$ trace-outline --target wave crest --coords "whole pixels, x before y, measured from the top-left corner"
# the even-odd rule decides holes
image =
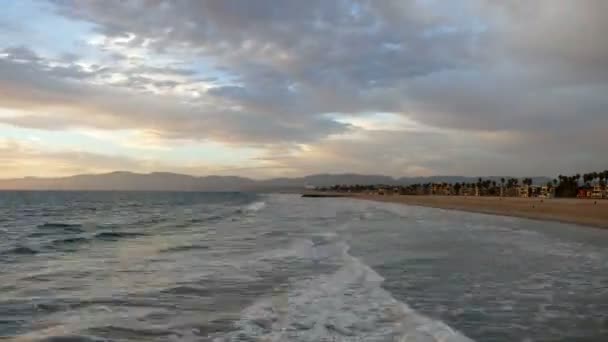
[[[266,206],[266,202],[262,201],[256,201],[244,207],[243,211],[246,212],[257,212],[264,209]]]
[[[344,263],[335,273],[322,275],[316,278],[293,279],[288,289],[277,289],[271,297],[260,300],[243,311],[241,318],[236,324],[237,330],[229,336],[228,340],[245,336],[253,340],[272,341],[320,341],[330,339],[334,341],[413,341],[446,342],[470,342],[471,340],[440,321],[431,319],[420,314],[395,298],[381,286],[384,279],[372,269],[356,258],[348,254],[349,246],[343,242],[334,242],[331,246],[333,257],[340,255]],[[313,243],[308,244],[313,252],[297,254],[308,254],[316,259],[315,246],[326,248],[324,244]]]

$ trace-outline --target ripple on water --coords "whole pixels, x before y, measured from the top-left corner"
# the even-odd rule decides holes
[[[41,229],[52,230],[65,231],[82,232],[82,230],[83,226],[81,224],[61,223],[50,223],[48,222],[37,226],[37,228]]]
[[[98,327],[94,327],[87,329],[87,333],[96,336],[101,336],[105,338],[121,340],[135,340],[144,341],[153,338],[165,338],[176,337],[178,338],[182,336],[180,332],[167,329],[135,327],[125,327],[113,325],[107,325],[109,326]]]
[[[104,240],[116,240],[126,238],[134,238],[144,236],[147,234],[135,232],[122,232],[112,231],[110,232],[102,232],[95,234],[95,238],[97,239]]]
[[[24,246],[18,246],[2,252],[0,252],[0,254],[10,255],[8,254],[25,255],[34,255],[39,253],[40,251],[30,247]]]
[[[210,247],[206,245],[184,245],[180,246],[176,246],[167,248],[160,251],[162,253],[166,253],[181,252],[195,250],[206,250],[210,249]]]

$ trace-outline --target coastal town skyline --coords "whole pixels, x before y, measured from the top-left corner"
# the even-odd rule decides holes
[[[359,193],[384,196],[397,195],[419,195],[423,196],[436,195],[444,196],[505,197],[538,198],[559,198],[608,199],[608,170],[598,172],[593,172],[569,176],[559,175],[553,179],[544,179],[501,177],[479,178],[475,181],[450,182],[440,179],[423,183],[413,183],[405,185],[373,184],[338,184],[331,186],[314,187],[315,191],[342,193]]]
[[[72,190],[199,191],[253,191],[274,192],[278,191],[299,192],[311,190],[349,192],[376,192],[405,195],[460,195],[526,197],[571,197],[591,197],[608,198],[608,170],[597,172],[579,173],[572,175],[558,175],[554,177],[517,177],[495,176],[476,177],[439,175],[424,177],[394,177],[383,175],[370,175],[350,173],[334,174],[317,174],[300,177],[288,177],[257,179],[235,176],[221,176],[217,175],[199,176],[166,172],[137,173],[122,171],[94,174],[85,174],[63,177],[27,177],[7,179],[0,179],[0,190]]]

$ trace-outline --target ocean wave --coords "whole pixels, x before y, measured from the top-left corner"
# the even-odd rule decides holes
[[[63,223],[47,223],[49,222],[36,226],[43,232],[37,232],[39,233],[34,232],[29,235],[33,237],[35,236],[39,236],[47,234],[51,234],[57,232],[63,232],[80,233],[84,232],[83,225],[79,224]]]
[[[92,240],[88,237],[80,236],[74,237],[68,237],[60,239],[56,239],[46,246],[44,246],[50,250],[73,251],[78,250],[81,245]]]
[[[21,342],[34,342],[32,341],[39,342],[107,342],[108,340],[106,339],[88,336],[78,335],[63,335],[51,336],[39,338],[35,337],[37,334],[30,334],[32,337],[26,335],[15,338],[14,341]]]
[[[176,295],[185,296],[208,297],[214,296],[214,289],[211,289],[193,286],[189,286],[183,285],[185,286],[179,286],[167,289],[161,291],[161,293]]]
[[[48,223],[48,222],[37,226],[39,227],[37,228],[79,228],[83,226],[80,224],[59,223]]]
[[[67,237],[69,238],[56,239],[51,242],[52,245],[56,246],[69,245],[73,245],[82,243],[90,241],[91,240],[85,237]]]
[[[88,328],[88,332],[94,335],[107,337],[106,338],[126,340],[148,340],[156,338],[169,338],[173,339],[181,337],[183,335],[179,332],[158,328],[147,328],[125,327],[110,325],[109,326]]]
[[[78,335],[64,335],[62,336],[54,336],[45,338],[41,340],[38,341],[40,342],[107,342],[107,340],[106,339],[94,337]]]
[[[250,213],[254,213],[258,212],[262,210],[266,207],[266,202],[264,201],[256,201],[236,210],[237,213],[246,213],[244,214]]]
[[[139,237],[147,235],[143,233],[131,232],[117,232],[113,231],[111,232],[102,232],[95,234],[95,238],[103,240],[115,240],[125,238],[132,238]]]
[[[420,314],[395,298],[381,286],[384,279],[368,266],[348,253],[349,246],[341,241],[333,245],[334,255],[343,255],[343,265],[335,273],[322,275],[316,278],[300,279],[293,279],[289,288],[276,290],[273,296],[258,301],[243,311],[240,320],[235,323],[237,330],[228,335],[228,341],[239,340],[242,336],[253,340],[276,341],[320,341],[330,339],[334,341],[401,341],[470,342],[471,340],[440,321],[434,320]]]
[[[39,253],[39,251],[35,249],[25,246],[18,246],[13,248],[6,251],[0,253],[1,254],[8,254],[27,255],[34,255]]]
[[[176,246],[167,248],[160,251],[161,253],[165,253],[180,252],[194,250],[207,250],[211,247],[204,245],[183,245],[181,246]]]
[[[281,237],[289,235],[289,232],[282,230],[275,230],[277,231],[272,231],[263,233],[260,235],[267,237]]]
[[[217,220],[222,218],[222,216],[218,215],[213,215],[215,216],[211,216],[203,218],[193,218],[189,220],[189,223],[202,223],[208,221]]]

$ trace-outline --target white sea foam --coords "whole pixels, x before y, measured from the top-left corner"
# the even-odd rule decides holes
[[[265,208],[266,206],[266,202],[262,201],[256,201],[244,207],[243,210],[245,212],[257,212]]]
[[[331,244],[334,256],[340,254],[344,265],[334,273],[311,279],[292,279],[289,288],[277,289],[272,297],[261,299],[243,311],[241,318],[236,324],[237,330],[229,335],[224,341],[232,341],[245,337],[257,341],[300,341],[304,342],[323,341],[388,341],[403,342],[407,341],[458,342],[472,341],[439,321],[431,319],[419,314],[405,304],[397,300],[381,287],[383,278],[364,263],[348,254],[348,245],[342,242]],[[314,244],[298,243],[298,248],[314,248]],[[295,254],[308,255],[315,259],[314,253],[300,250]]]

